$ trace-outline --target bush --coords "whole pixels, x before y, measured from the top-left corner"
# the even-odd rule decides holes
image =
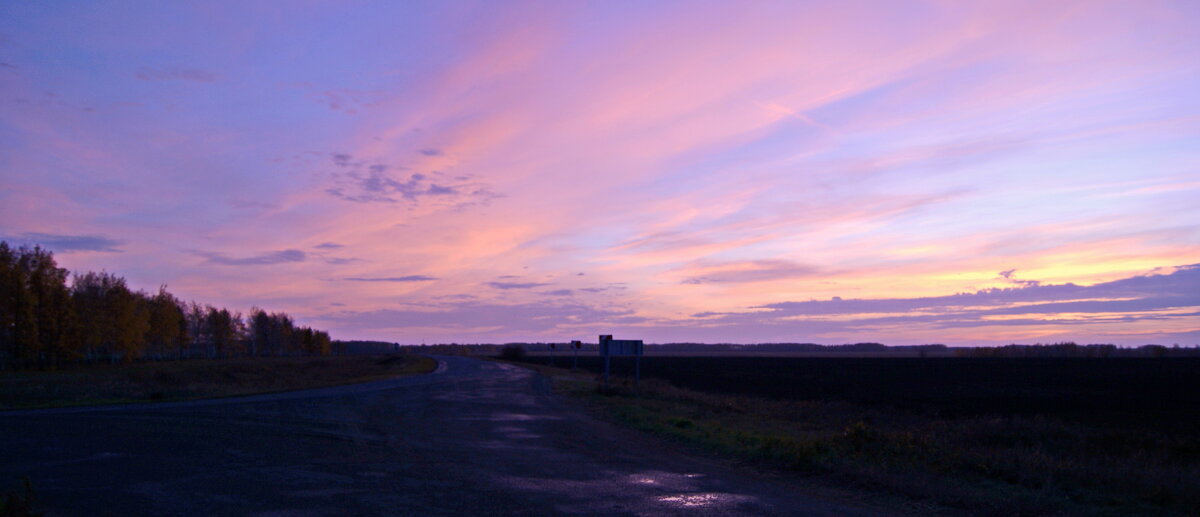
[[[518,361],[526,359],[526,350],[520,345],[509,344],[504,346],[501,350],[499,356],[501,359]]]
[[[40,517],[45,514],[40,512],[34,511],[35,497],[28,478],[21,478],[22,487],[18,490],[10,490],[0,501],[0,517]]]

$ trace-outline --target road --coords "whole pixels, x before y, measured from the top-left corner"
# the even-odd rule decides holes
[[[658,440],[598,421],[549,391],[548,380],[528,370],[501,363],[445,356],[437,373],[333,388],[228,399],[90,408],[0,412],[0,488],[12,487],[19,476],[29,476],[43,507],[52,515],[243,515],[272,516],[389,515],[877,515],[869,510],[805,495],[786,484],[705,459],[689,457]]]

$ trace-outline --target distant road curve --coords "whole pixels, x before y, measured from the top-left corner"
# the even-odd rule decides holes
[[[249,515],[272,516],[394,515],[878,515],[873,511],[802,495],[786,485],[671,451],[658,440],[596,421],[549,392],[547,380],[526,369],[477,359],[442,357],[435,373],[338,387],[244,397],[152,404],[0,412],[0,488],[14,487],[17,477],[28,476],[50,515]]]

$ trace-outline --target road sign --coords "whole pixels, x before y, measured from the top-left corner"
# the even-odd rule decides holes
[[[604,357],[604,377],[605,387],[609,385],[610,358],[614,356],[633,356],[635,359],[635,385],[640,384],[640,358],[643,354],[644,348],[643,340],[614,340],[612,335],[599,335],[599,348],[601,356]]]
[[[603,356],[639,356],[643,355],[644,345],[642,340],[613,340],[611,335],[601,335],[599,340],[600,354]]]

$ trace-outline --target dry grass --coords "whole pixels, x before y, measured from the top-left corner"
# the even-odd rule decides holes
[[[424,356],[408,355],[382,356],[295,357],[173,361],[81,367],[49,372],[0,372],[0,409],[14,409],[193,399],[242,395],[323,387],[429,372],[436,368],[436,361]]]

